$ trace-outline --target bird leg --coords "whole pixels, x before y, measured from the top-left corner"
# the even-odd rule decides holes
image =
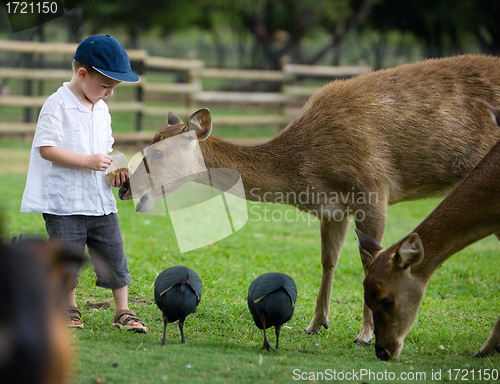
[[[277,325],[275,326],[276,340],[276,350],[280,349],[279,348],[279,338],[281,327],[281,325]]]
[[[264,339],[264,343],[262,348],[261,349],[261,350],[266,349],[268,351],[272,350],[276,352],[275,349],[272,348],[267,338],[266,331],[265,322],[265,318],[263,317],[261,317],[261,320],[263,325]]]
[[[179,327],[181,335],[181,343],[183,344],[187,343],[186,342],[184,335],[183,326],[184,328],[184,321],[179,320]]]
[[[168,324],[168,318],[166,317],[164,317],[164,329],[163,338],[161,342],[161,345],[166,345],[166,328]]]
[[[168,323],[168,319],[165,315],[164,317],[164,329],[163,338],[161,342],[161,345],[166,345],[166,328]]]

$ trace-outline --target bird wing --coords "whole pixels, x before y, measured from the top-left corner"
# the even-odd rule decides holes
[[[271,272],[260,276],[250,284],[248,297],[255,303],[260,302],[265,296],[278,289],[283,287],[291,298],[293,303],[295,304],[297,297],[297,289],[293,280],[287,275],[275,272]]]
[[[283,276],[285,276],[285,280],[283,286],[286,291],[290,297],[292,301],[293,305],[294,303],[294,306],[297,300],[298,293],[296,285],[294,281],[290,276],[286,275]]]
[[[201,299],[202,289],[202,282],[196,272],[189,268],[184,266],[174,266],[165,270],[159,274],[155,282],[155,295],[163,296],[166,292],[174,286],[184,283],[189,284],[195,293],[199,303]]]
[[[158,276],[155,282],[155,293],[161,296],[165,294],[169,289],[176,285],[180,284],[188,278],[188,268],[183,266],[173,266],[161,272]]]
[[[191,287],[194,291],[198,299],[198,303],[200,302],[202,293],[202,283],[200,278],[196,272],[191,269],[188,268],[189,283]]]

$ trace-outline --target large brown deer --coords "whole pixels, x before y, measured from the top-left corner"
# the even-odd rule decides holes
[[[376,354],[379,359],[386,360],[399,356],[403,346],[403,342],[412,325],[430,279],[435,271],[452,255],[469,245],[493,233],[499,238],[500,230],[500,140],[493,147],[466,177],[411,234],[384,251],[376,242],[357,230],[363,262],[369,268],[364,283],[365,301],[373,312],[375,330]],[[496,323],[490,336],[483,346],[475,355],[479,357],[492,355],[500,351],[500,317]],[[496,121],[500,123],[500,110],[489,106]]]
[[[120,189],[120,198],[142,197],[136,210],[147,211],[160,199],[174,190],[187,179],[179,180],[191,166],[195,174],[200,167],[194,141],[198,141],[206,168],[232,168],[241,174],[247,200],[286,203],[316,215],[320,219],[322,276],[314,316],[305,332],[317,333],[321,326],[328,328],[331,292],[334,273],[349,226],[349,213],[359,213],[354,216],[356,227],[378,242],[382,241],[388,204],[440,195],[450,191],[472,168],[500,136],[479,98],[500,105],[500,59],[489,56],[460,56],[446,59],[436,59],[375,72],[328,84],[312,96],[289,126],[268,142],[252,147],[236,145],[211,135],[212,119],[210,112],[204,109],[193,114],[185,124],[173,114],[169,114],[169,126],[158,131],[142,162],[130,177],[130,183]],[[363,345],[371,342],[373,331],[372,314],[365,305],[362,328],[355,342]],[[162,171],[170,182],[148,183],[148,176]],[[177,135],[181,137],[173,145],[161,147],[160,142]],[[196,136],[178,135],[189,131],[196,132]]]

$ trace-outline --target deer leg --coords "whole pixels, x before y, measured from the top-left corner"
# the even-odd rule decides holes
[[[276,342],[276,350],[280,349],[279,348],[279,339],[281,327],[281,325],[277,325],[275,326]]]
[[[480,357],[493,356],[495,353],[500,352],[500,316],[496,322],[492,331],[488,339],[487,340],[478,352],[473,355],[476,357]]]
[[[491,356],[500,351],[500,316],[496,322],[492,331],[489,337],[479,351],[474,354],[475,357],[482,357]],[[496,238],[500,240],[500,234],[495,234]]]
[[[330,302],[333,279],[336,267],[340,256],[340,252],[346,236],[349,225],[348,215],[344,215],[343,220],[337,221],[333,219],[328,221],[322,221],[320,225],[321,237],[321,260],[323,271],[314,314],[310,324],[304,331],[308,334],[317,334],[321,326],[328,330],[328,321],[330,309]]]
[[[357,228],[369,236],[379,244],[381,244],[385,227],[386,207],[386,201],[379,196],[378,196],[377,200],[381,199],[382,204],[368,204],[358,208],[363,211],[363,215],[360,214],[359,217],[355,217],[356,225]],[[364,301],[363,308],[363,319],[360,331],[354,342],[358,345],[369,345],[373,339],[374,325],[372,312]],[[366,256],[360,248],[360,253],[365,275],[365,277],[368,272],[371,262],[367,260]]]

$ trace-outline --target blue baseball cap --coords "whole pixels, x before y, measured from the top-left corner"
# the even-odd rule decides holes
[[[78,47],[75,54],[74,59],[93,68],[100,73],[114,80],[126,82],[135,82],[139,81],[139,77],[132,71],[129,58],[125,50],[117,40],[109,35],[100,34],[91,36],[82,41]]]

